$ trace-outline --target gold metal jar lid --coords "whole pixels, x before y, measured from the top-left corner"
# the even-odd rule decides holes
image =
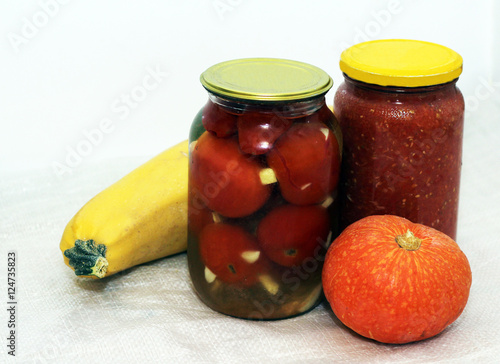
[[[333,82],[330,76],[322,70],[309,64],[291,60],[271,58],[249,58],[232,60],[216,64],[201,74],[200,81],[207,90],[218,95],[233,98],[255,101],[290,101],[310,98],[324,94],[332,87]]]

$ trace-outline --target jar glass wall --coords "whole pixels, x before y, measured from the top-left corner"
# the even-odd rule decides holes
[[[354,79],[345,74],[345,81],[337,90],[334,101],[334,109],[342,129],[344,144],[341,184],[341,224],[342,228],[368,215],[390,214],[404,217],[414,222],[425,224],[456,238],[462,151],[464,112],[464,98],[456,86],[457,78],[442,83],[411,87],[379,85]],[[363,79],[364,73],[356,76]],[[393,83],[406,83],[400,80]]]
[[[340,129],[332,113],[325,104],[324,93],[303,99],[268,101],[231,98],[209,91],[209,100],[196,117],[190,131],[188,263],[193,286],[201,300],[214,310],[233,316],[252,319],[275,319],[293,316],[307,311],[318,304],[322,295],[321,276],[322,264],[326,250],[337,229],[337,186],[339,177],[341,156]]]

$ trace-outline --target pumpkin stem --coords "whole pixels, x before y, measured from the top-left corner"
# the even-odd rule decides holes
[[[106,274],[109,263],[105,257],[106,251],[106,246],[103,244],[97,244],[91,239],[86,241],[76,240],[74,247],[64,251],[64,256],[69,259],[69,265],[74,268],[75,274],[78,276],[93,276],[99,278],[103,278]]]
[[[419,249],[421,245],[421,241],[422,240],[417,237],[408,229],[406,233],[396,236],[395,240],[400,247],[409,251],[413,251]]]

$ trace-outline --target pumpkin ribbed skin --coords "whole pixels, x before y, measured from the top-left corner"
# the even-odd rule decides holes
[[[458,318],[466,306],[472,281],[471,269],[467,258],[456,243],[446,235],[432,228],[411,222],[403,218],[389,215],[367,217],[358,221],[347,227],[333,243],[328,250],[323,271],[323,284],[325,295],[335,314],[345,325],[361,335],[385,343],[404,343],[426,339],[439,333]],[[397,242],[409,232],[420,241],[417,250],[408,250]]]

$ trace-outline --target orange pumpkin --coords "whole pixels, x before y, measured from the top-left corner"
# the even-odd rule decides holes
[[[426,339],[438,334],[457,319],[465,308],[469,295],[472,279],[470,265],[465,255],[450,237],[432,228],[411,222],[403,218],[389,215],[368,216],[350,225],[332,244],[328,250],[322,274],[325,295],[338,319],[348,327],[361,335],[381,342],[400,344]]]

